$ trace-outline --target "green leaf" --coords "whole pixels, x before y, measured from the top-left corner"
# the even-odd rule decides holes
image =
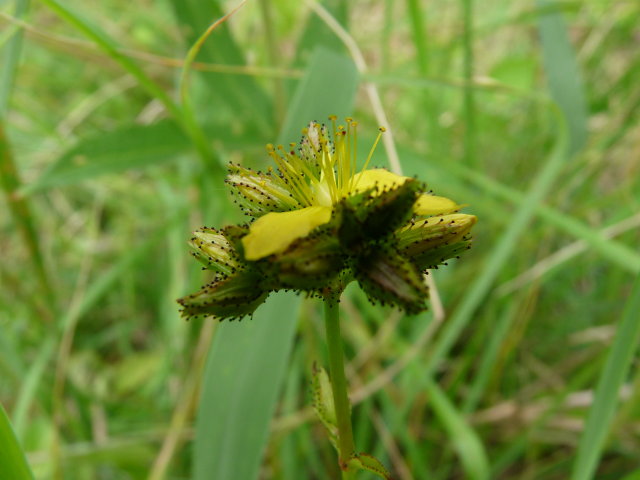
[[[43,189],[76,183],[109,173],[119,173],[131,169],[142,168],[174,160],[179,155],[189,150],[191,144],[179,127],[173,121],[162,121],[151,125],[128,125],[113,131],[85,138],[65,153],[37,180],[23,189],[21,193],[29,193]]]
[[[349,465],[350,467],[368,471],[386,480],[392,480],[390,473],[386,469],[381,462],[371,455],[364,453],[356,453],[349,461]]]
[[[196,424],[196,435],[194,449],[194,480],[222,479],[253,480],[257,478],[269,431],[270,422],[274,412],[278,393],[287,370],[287,360],[295,332],[297,305],[297,298],[282,293],[269,298],[264,306],[256,310],[255,320],[220,325],[210,352]],[[358,78],[355,66],[348,58],[320,50],[314,53],[306,75],[300,83],[287,114],[287,121],[279,137],[279,142],[283,143],[297,140],[303,127],[311,120],[327,118],[329,114],[344,115],[349,114],[353,104]]]
[[[32,480],[33,476],[27,462],[24,454],[17,440],[2,404],[0,404],[0,478],[10,480]]]
[[[581,77],[574,51],[569,38],[568,31],[562,17],[560,10],[547,12],[539,17],[539,31],[542,44],[542,50],[544,66],[551,95],[562,111],[568,125],[570,141],[569,153],[574,154],[584,146],[587,138],[587,110]],[[538,0],[538,5],[542,8],[559,3],[546,0]]]
[[[21,53],[23,37],[23,32],[21,28],[16,28],[5,32],[9,34],[9,37],[2,36],[2,40],[6,40],[6,44],[0,40],[0,47],[3,51],[3,55],[0,59],[0,119],[4,118],[7,112]],[[29,6],[29,0],[16,0],[13,15],[16,18],[22,19],[27,13]]]
[[[265,305],[255,313],[253,320],[220,324],[216,333],[206,368],[206,376],[196,426],[194,480],[224,479],[257,479],[262,456],[268,436],[270,422],[286,367],[297,318],[297,296],[281,293],[271,296]]]
[[[284,144],[299,140],[302,128],[308,125],[309,121],[317,121],[321,123],[326,120],[329,115],[336,114],[339,119],[350,114],[358,82],[358,75],[356,67],[349,58],[332,52],[323,48],[317,48],[314,52],[310,62],[311,66],[302,79],[294,97],[284,123],[278,142]]]
[[[637,349],[640,338],[640,322],[637,315],[640,310],[640,276],[638,276],[632,289],[615,338],[604,367],[600,375],[596,389],[594,401],[590,409],[585,428],[580,440],[571,478],[573,480],[587,480],[593,477],[606,440],[607,435],[610,431],[619,397],[618,393],[623,385],[634,359],[634,353]]]

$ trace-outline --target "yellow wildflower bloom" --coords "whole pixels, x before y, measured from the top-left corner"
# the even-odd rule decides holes
[[[191,243],[197,258],[217,274],[214,280],[199,292],[179,300],[187,316],[208,313],[224,318],[239,317],[252,312],[265,299],[269,292],[285,288],[328,296],[339,294],[349,281],[357,280],[371,301],[399,306],[411,314],[426,309],[427,289],[422,278],[422,272],[460,254],[470,243],[468,233],[476,221],[476,216],[457,213],[462,206],[449,199],[428,194],[422,182],[381,169],[368,169],[373,152],[380,139],[382,128],[361,169],[357,168],[357,124],[348,118],[346,127],[338,126],[332,117],[332,140],[326,126],[313,122],[304,130],[301,141],[286,148],[268,145],[267,149],[277,168],[262,173],[237,165],[230,165],[226,181],[231,187],[236,202],[254,221],[247,226],[229,227],[221,231],[202,229],[195,233]]]
[[[362,170],[356,173],[356,123],[349,119],[346,128],[335,125],[335,118],[332,118],[335,144],[329,139],[326,127],[313,122],[305,130],[297,152],[294,150],[295,144],[290,145],[291,149],[287,151],[281,146],[276,149],[272,145],[268,145],[268,151],[278,168],[279,175],[255,173],[245,169],[243,173],[234,168],[227,180],[244,199],[244,205],[251,205],[249,212],[254,215],[260,211],[255,206],[266,203],[272,210],[253,224],[248,235],[242,241],[246,260],[257,260],[285,250],[295,239],[306,236],[314,229],[330,220],[333,206],[345,198],[369,190],[374,194],[401,186],[410,179],[382,169],[366,169],[383,130],[379,134]],[[446,198],[422,194],[413,207],[415,215],[430,215],[452,213],[460,208],[456,203]]]

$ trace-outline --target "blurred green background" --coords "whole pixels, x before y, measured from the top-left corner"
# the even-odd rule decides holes
[[[121,1],[0,0],[0,168],[3,192],[0,209],[0,401],[11,424],[0,422],[0,478],[23,479],[16,438],[37,479],[211,479],[218,480],[339,478],[335,454],[309,407],[312,362],[326,363],[319,301],[274,294],[252,319],[222,325],[212,319],[184,322],[174,299],[195,290],[206,279],[185,245],[192,229],[240,221],[222,180],[229,160],[260,168],[269,164],[264,144],[296,142],[304,125],[333,113],[359,120],[359,152],[367,152],[381,124],[390,128],[372,163],[386,167],[396,151],[404,172],[426,181],[436,194],[452,197],[479,218],[472,251],[434,273],[433,309],[414,318],[369,305],[358,288],[349,288],[342,309],[357,449],[380,457],[398,479],[640,479],[640,380],[634,355],[638,343],[640,286],[632,287],[640,271],[640,3],[632,1],[328,1],[250,0],[209,35],[185,75],[186,53],[211,24],[239,4],[212,0]]]

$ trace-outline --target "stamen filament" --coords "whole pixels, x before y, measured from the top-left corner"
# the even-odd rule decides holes
[[[382,135],[386,130],[384,127],[379,127],[379,132],[370,151],[363,167],[360,172],[364,172],[367,169],[373,154],[380,140]],[[362,176],[359,176],[358,181],[356,181],[352,188],[352,190],[356,190],[359,180]]]

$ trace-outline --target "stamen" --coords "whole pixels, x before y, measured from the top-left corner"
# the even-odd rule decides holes
[[[297,173],[294,167],[277,153],[271,150],[270,154],[277,165],[280,172],[285,177],[285,181],[290,184],[292,189],[300,196],[301,200],[308,205],[312,205],[312,198],[307,193],[311,193],[308,187],[308,185],[304,184],[302,180]],[[278,149],[282,151],[283,147],[279,145]]]
[[[367,168],[369,164],[373,154],[377,146],[382,135],[386,130],[386,128],[381,126],[380,128],[379,126],[379,132],[375,141],[370,151],[363,167],[360,172],[364,172]],[[361,175],[355,183],[352,188],[352,189],[356,189],[359,179],[363,176]]]

